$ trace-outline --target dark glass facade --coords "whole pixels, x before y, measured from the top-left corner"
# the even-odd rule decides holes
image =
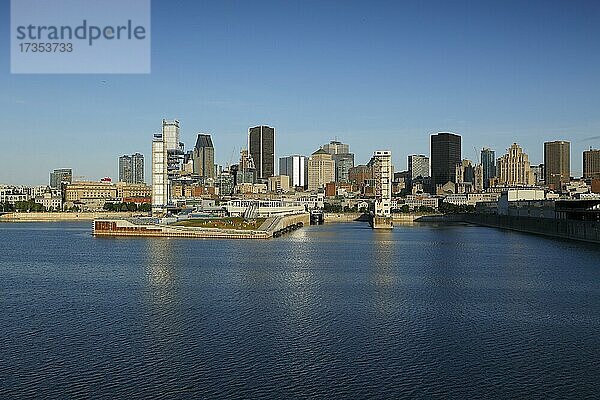
[[[275,131],[274,128],[266,126],[257,126],[249,129],[248,145],[250,156],[251,154],[255,166],[257,179],[265,180],[274,175],[275,156],[274,151],[275,147],[274,140]]]
[[[431,136],[431,175],[434,187],[439,184],[443,185],[449,181],[455,182],[456,178],[456,165],[461,162],[461,136],[451,133],[442,132]]]

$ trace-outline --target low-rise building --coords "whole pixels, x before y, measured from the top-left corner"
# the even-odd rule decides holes
[[[46,191],[41,195],[35,197],[35,202],[42,205],[47,211],[57,211],[61,210],[63,205],[62,196],[58,190],[52,190],[49,186]]]

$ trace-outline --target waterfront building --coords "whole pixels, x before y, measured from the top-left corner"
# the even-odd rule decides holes
[[[65,190],[66,194],[66,200],[71,202],[80,201],[84,199],[117,199],[117,190],[116,185],[110,182],[79,181],[67,185]]]
[[[392,158],[391,151],[385,150],[378,150],[380,151],[375,151],[372,159],[374,182],[375,180],[375,217],[380,217],[389,218],[391,214],[392,180],[393,180],[393,170],[391,156]]]
[[[497,169],[498,175],[496,180],[496,184],[502,186],[528,186],[533,185],[533,177],[531,171],[530,164],[528,156],[518,144],[513,143],[507,151],[508,152],[497,160]]]
[[[600,149],[591,149],[583,152],[583,175],[584,179],[600,179]]]
[[[430,171],[429,158],[424,155],[408,155],[408,172],[409,178],[411,182],[418,178],[425,178],[430,176]]]
[[[279,158],[279,174],[287,176],[290,178],[290,187],[307,188],[308,184],[307,178],[308,162],[308,158],[301,155],[292,155],[290,156]]]
[[[568,183],[570,180],[570,141],[560,141],[544,142],[545,183],[549,189],[559,191],[564,183]]]
[[[461,162],[461,136],[453,133],[443,132],[431,135],[431,170],[432,184],[434,188],[439,185],[444,185],[449,182],[455,183],[455,173],[456,165]]]
[[[44,193],[35,197],[35,202],[42,205],[46,211],[58,211],[62,209],[62,203],[63,205],[62,196],[58,190],[54,189],[54,190],[48,186],[44,192]]]
[[[331,155],[321,148],[311,155],[308,160],[308,190],[315,191],[324,188],[327,183],[335,181],[335,164]]]
[[[152,205],[153,213],[158,215],[164,213],[167,207],[171,202],[171,180],[177,176],[183,156],[183,145],[180,141],[180,128],[178,120],[169,121],[162,119],[162,132],[154,134],[152,144]]]
[[[286,175],[278,175],[276,176],[269,177],[268,182],[268,191],[276,193],[285,193],[290,191],[290,177]]]
[[[490,187],[490,180],[496,176],[496,166],[495,151],[488,148],[483,148],[481,151],[481,163],[483,170],[483,180],[484,188],[486,189]]]
[[[298,214],[305,212],[305,205],[301,202],[296,201],[274,200],[242,200],[236,199],[225,202],[225,208],[229,216],[243,216],[246,218],[267,218],[272,216]]]
[[[119,182],[134,183],[139,184],[144,183],[144,157],[141,153],[136,153],[131,155],[124,155],[119,158]]]
[[[420,207],[425,207],[437,210],[439,205],[439,197],[430,196],[430,195],[425,193],[418,195],[407,195],[404,200],[404,204],[408,206],[409,210],[412,211],[419,210]],[[401,204],[398,205],[401,206]]]
[[[214,147],[210,134],[199,133],[193,151],[193,168],[194,174],[201,178],[207,179],[208,178],[214,178],[215,169],[214,166]]]
[[[275,174],[274,167],[275,161],[274,157],[275,151],[275,130],[273,127],[263,126],[257,126],[248,129],[248,150],[253,160],[256,171],[256,179],[264,181]]]
[[[116,190],[116,197],[120,199],[131,198],[150,198],[152,194],[152,187],[147,185],[143,183],[133,183],[119,182],[115,184]]]
[[[49,183],[51,188],[61,189],[62,183],[68,184],[72,182],[73,173],[71,168],[61,168],[53,170],[50,174],[50,181]]]

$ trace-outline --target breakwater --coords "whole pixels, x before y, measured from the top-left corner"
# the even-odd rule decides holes
[[[356,222],[358,221],[363,222],[370,222],[370,215],[366,213],[324,213],[324,223],[333,223]],[[421,218],[429,215],[428,214],[410,213],[392,213],[392,219],[394,223],[410,223],[415,222]]]
[[[93,236],[120,236],[167,237],[203,238],[212,239],[267,239],[276,237],[306,225],[310,224],[309,213],[270,217],[256,230],[231,229],[179,226],[164,224],[124,219],[98,219],[93,222]]]
[[[520,216],[515,216],[491,214],[461,214],[456,220],[484,226],[506,229],[522,232],[544,235],[554,237],[584,241],[596,243],[600,243],[600,222],[547,218],[539,218]]]

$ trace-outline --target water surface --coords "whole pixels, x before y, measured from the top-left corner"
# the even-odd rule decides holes
[[[92,238],[90,223],[4,223],[0,227],[0,398],[369,398],[597,398],[600,387],[600,246],[474,226],[398,226],[391,232],[374,232],[361,222],[308,227],[271,241],[241,241],[153,238]]]

